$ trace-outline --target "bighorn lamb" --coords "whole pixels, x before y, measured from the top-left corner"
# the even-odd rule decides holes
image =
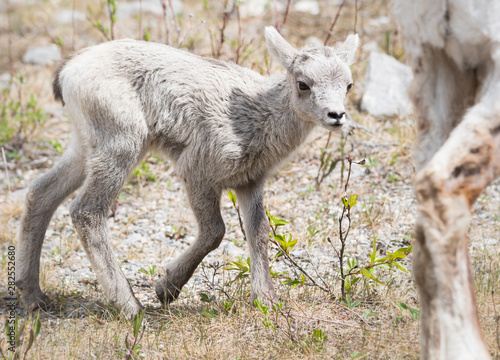
[[[395,11],[407,42],[406,51],[412,63],[414,75],[410,93],[418,113],[418,143],[415,155],[418,169],[415,186],[419,207],[419,214],[416,227],[416,250],[414,264],[414,272],[420,295],[421,311],[421,359],[490,359],[489,353],[482,334],[477,313],[472,272],[468,256],[467,233],[473,205],[480,192],[500,174],[500,1],[484,0],[404,0],[395,2]]]
[[[345,121],[344,99],[352,84],[352,75],[349,66],[353,63],[358,42],[358,35],[351,35],[338,47],[307,47],[296,51],[273,27],[266,27],[265,34],[268,50],[286,70],[285,74],[266,77],[233,64],[197,56],[159,44],[130,40],[108,42],[81,50],[56,71],[53,86],[55,97],[64,104],[73,126],[72,143],[58,164],[46,174],[35,180],[29,190],[19,238],[17,281],[25,306],[30,308],[48,302],[39,285],[40,254],[45,232],[54,211],[67,196],[83,185],[70,207],[72,220],[106,297],[126,314],[132,316],[142,308],[113,255],[108,239],[106,220],[109,207],[132,170],[150,149],[170,157],[185,185],[190,204],[198,222],[198,236],[188,249],[166,267],[166,274],[153,285],[159,298],[164,304],[174,300],[204,257],[219,246],[225,232],[219,204],[222,190],[229,187],[235,190],[242,210],[251,258],[251,297],[267,301],[275,297],[267,256],[269,225],[262,202],[263,187],[269,174],[301,144],[316,124],[330,130],[338,130]]]

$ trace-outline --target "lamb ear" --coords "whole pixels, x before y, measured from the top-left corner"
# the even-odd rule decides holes
[[[359,44],[359,36],[356,34],[352,35],[349,35],[345,41],[335,49],[336,54],[345,62],[349,65],[353,65],[355,58],[355,54]]]
[[[285,69],[290,70],[293,63],[294,58],[297,52],[278,32],[273,26],[269,26],[265,28],[265,36],[268,49],[270,53]]]

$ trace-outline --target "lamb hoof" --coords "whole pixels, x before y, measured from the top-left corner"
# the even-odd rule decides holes
[[[169,282],[162,279],[156,281],[154,285],[156,293],[162,305],[166,306],[178,298],[181,289]]]
[[[24,309],[28,312],[33,312],[39,309],[43,310],[48,308],[50,302],[48,297],[40,290],[38,291],[34,291],[27,294],[22,294],[21,299],[22,297],[22,302]]]
[[[129,302],[122,306],[121,311],[121,313],[128,319],[132,321],[135,317],[139,312],[144,310],[144,308],[140,302],[136,299],[134,297],[134,300]]]

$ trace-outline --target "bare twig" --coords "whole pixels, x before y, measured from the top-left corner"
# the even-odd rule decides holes
[[[236,13],[238,28],[238,45],[236,50],[235,63],[238,64],[240,59],[240,54],[242,47],[242,34],[240,14],[238,0],[234,0],[234,3],[233,8],[235,9]]]
[[[205,269],[208,267],[203,264],[201,269],[202,271],[203,282],[205,283],[211,292],[218,291],[219,291],[224,294],[227,298],[227,299],[231,299],[231,296],[225,291],[224,286],[222,286],[215,280],[218,270],[219,270],[225,266],[225,264],[220,264],[218,261],[213,264],[207,266],[213,270],[211,278],[211,280]],[[218,305],[222,308],[224,308],[222,306],[218,304],[218,301],[217,304]]]
[[[114,40],[115,39],[114,32],[114,25],[116,21],[116,0],[107,0],[108,10],[110,22],[110,34],[111,40]]]
[[[160,0],[162,6],[163,14],[163,19],[165,27],[166,37],[165,41],[167,45],[170,45],[171,43],[170,34],[170,30],[168,16],[167,5],[166,0]]]
[[[313,268],[317,276],[323,283],[328,289],[329,287],[329,286],[325,281],[321,275],[319,273],[316,266],[314,264],[312,258],[310,254],[307,250],[305,250],[308,256],[310,261],[313,266]]]
[[[496,334],[496,338],[497,348],[500,349],[500,345],[499,328],[499,323],[500,319],[497,314],[494,294],[495,296],[495,284],[493,284],[491,291],[493,309],[494,311],[494,317],[496,325],[496,331],[495,329]],[[492,267],[492,262],[490,262],[490,274],[494,274]]]
[[[319,284],[295,261],[279,243],[274,238],[270,237],[270,241],[281,251],[286,259],[297,269],[311,281],[313,285],[317,287],[323,291],[327,293],[331,293],[328,285],[325,285],[328,287],[324,287]],[[271,229],[275,237],[277,235],[276,230],[276,228],[271,225]]]
[[[12,32],[11,13],[12,13],[10,1],[8,1],[7,13],[8,29],[8,53],[9,65],[10,73],[9,88],[11,84],[12,85],[15,73],[14,63],[12,51]]]
[[[318,318],[310,316],[305,315],[294,314],[296,313],[291,313],[290,315],[302,318],[306,318],[317,321],[324,322],[337,325],[351,327],[360,328],[360,326],[358,325],[350,324],[338,321],[324,319],[322,318]]]
[[[7,182],[9,194],[11,192],[10,181],[9,176],[7,163],[4,149],[2,146],[2,155],[3,161],[5,165],[5,170]]]
[[[228,6],[228,0],[225,0],[224,7],[224,11],[223,15],[222,24],[219,30],[220,38],[218,42],[218,46],[216,54],[216,58],[219,58],[222,52],[222,48],[225,41],[225,30],[230,16],[234,9],[234,2],[232,7],[229,11]]]
[[[277,0],[274,0],[274,9],[275,23],[275,27],[278,32],[280,32],[281,31],[279,21],[279,16],[278,9]]]
[[[318,191],[321,183],[324,178],[324,170],[323,172],[323,176],[321,176],[322,168],[323,170],[324,165],[323,161],[322,161],[318,169],[318,172],[316,178],[316,188]],[[328,137],[325,145],[323,149],[324,149],[325,152],[328,147],[331,139],[332,133],[333,132],[329,132],[328,135]]]
[[[336,158],[332,160],[331,157],[331,153],[327,155],[327,151],[331,138],[331,132],[330,132],[326,142],[325,146],[322,151],[320,158],[320,164],[317,175],[315,179],[316,185],[316,189],[319,190],[320,186],[323,181],[335,168],[339,161],[343,161],[343,156]],[[341,140],[341,147],[343,144]]]
[[[72,5],[72,50],[75,51],[76,49],[76,45],[75,47],[76,41],[76,25],[75,18],[76,4],[76,0],[73,0]]]
[[[243,223],[239,208],[235,203],[233,205],[237,212],[238,217],[239,221],[239,223],[242,233],[244,237],[245,243],[247,240],[246,234],[245,232]]]
[[[359,1],[355,0],[355,12],[354,23],[354,27],[353,32],[356,33],[357,25],[357,21],[358,15],[357,17],[358,9],[358,2]]]
[[[291,0],[287,0],[287,4],[285,10],[285,12],[283,17],[282,26],[284,27],[286,23],[288,15],[291,2]]]
[[[176,21],[174,22],[176,29],[177,35],[177,39],[180,39],[181,28],[177,17],[173,6],[172,0],[168,0],[169,7],[173,18]]]
[[[339,238],[341,245],[340,251],[338,253],[339,262],[341,279],[340,278],[341,294],[343,301],[345,298],[345,280],[346,276],[344,273],[344,267],[343,267],[346,242],[351,226],[351,222],[350,213],[351,207],[347,206],[343,203],[342,213],[339,218]],[[350,154],[347,158],[349,164],[348,169],[348,173],[347,180],[345,185],[344,192],[347,192],[348,185],[349,183],[353,158]],[[348,220],[347,229],[344,233],[342,226],[343,220],[345,216]],[[343,198],[347,199],[346,195]]]
[[[327,46],[331,37],[333,33],[333,30],[335,26],[340,15],[342,9],[345,3],[345,0],[343,0],[339,7],[335,16],[330,26],[327,36],[325,40],[324,45]]]
[[[339,307],[343,310],[351,313],[357,317],[364,323],[368,326],[370,327],[370,325],[361,315],[345,306],[341,304],[335,303],[334,304]]]
[[[7,360],[7,358],[4,354],[0,346],[0,354],[4,360]]]
[[[142,7],[142,0],[139,0],[139,15],[138,24],[139,30],[138,28],[139,34],[138,39],[141,40],[142,40],[143,36],[142,27],[142,18],[143,14]]]
[[[100,21],[100,19],[105,11],[106,4],[103,2],[102,4],[101,2],[101,7],[98,14],[93,14],[93,12],[89,9],[90,14],[87,16],[87,20],[90,22],[91,26],[98,30],[104,37],[107,41],[110,41],[111,39],[108,33],[107,28],[106,30]],[[96,19],[98,20],[93,20]]]

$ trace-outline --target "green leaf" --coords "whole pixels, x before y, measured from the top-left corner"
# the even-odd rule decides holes
[[[33,325],[34,333],[35,338],[37,336],[38,336],[39,333],[41,328],[41,323],[39,318],[40,312],[39,310],[37,313],[37,316]]]
[[[373,239],[373,243],[372,252],[370,254],[370,261],[372,265],[374,263],[376,259],[377,251],[376,236],[374,236]]]
[[[353,194],[349,199],[349,208],[353,208],[357,203],[357,199],[358,195],[357,194]]]
[[[134,322],[133,327],[134,337],[137,338],[144,318],[145,312],[145,310],[140,310],[134,317]]]
[[[301,284],[301,281],[296,279],[287,279],[282,281],[282,284],[290,286],[291,290],[292,289]]]
[[[408,272],[407,268],[403,265],[397,262],[392,263],[399,269],[404,272],[407,273],[408,273]]]
[[[281,219],[278,218],[274,223],[275,227],[283,226],[289,224],[289,222],[285,220]]]
[[[377,264],[391,259],[391,257],[389,256],[387,257],[385,257],[377,259],[374,262],[374,264]]]
[[[360,273],[366,277],[377,282],[378,283],[383,284],[383,282],[382,282],[370,273],[369,268],[362,268],[361,270],[360,268]]]
[[[236,196],[233,191],[229,190],[228,193],[229,197],[232,202],[235,207],[236,205]]]
[[[363,356],[363,354],[357,351],[354,351],[350,357],[353,359],[358,358],[362,356]]]
[[[251,268],[250,264],[250,260],[248,256],[247,259],[245,259],[238,257],[238,259],[230,263],[229,266],[223,267],[223,270],[238,270],[244,272],[249,272]]]
[[[30,329],[29,336],[28,344],[26,349],[25,354],[29,351],[33,344],[35,336],[34,335],[33,329]]]
[[[212,295],[210,298],[206,293],[200,293],[199,296],[200,294],[200,299],[202,302],[206,302],[209,303],[215,300],[215,296]]]
[[[212,312],[205,310],[201,311],[201,314],[204,315],[205,315],[211,318],[215,318],[217,316],[218,312],[215,310]]]
[[[402,302],[395,302],[398,307],[402,310],[407,310],[408,308],[406,304]]]
[[[409,311],[414,321],[418,319],[419,317],[420,312],[419,309],[414,308],[410,308]]]
[[[372,310],[366,309],[364,314],[363,317],[365,319],[367,319],[372,316],[377,316],[378,314],[379,313],[375,312],[370,311]]]
[[[400,258],[402,259],[406,257],[407,255],[407,248],[400,248],[392,254],[392,257],[395,259]]]
[[[337,159],[333,161],[332,161],[328,170],[325,174],[325,176],[327,176],[335,169],[337,164],[338,164],[339,160]]]

